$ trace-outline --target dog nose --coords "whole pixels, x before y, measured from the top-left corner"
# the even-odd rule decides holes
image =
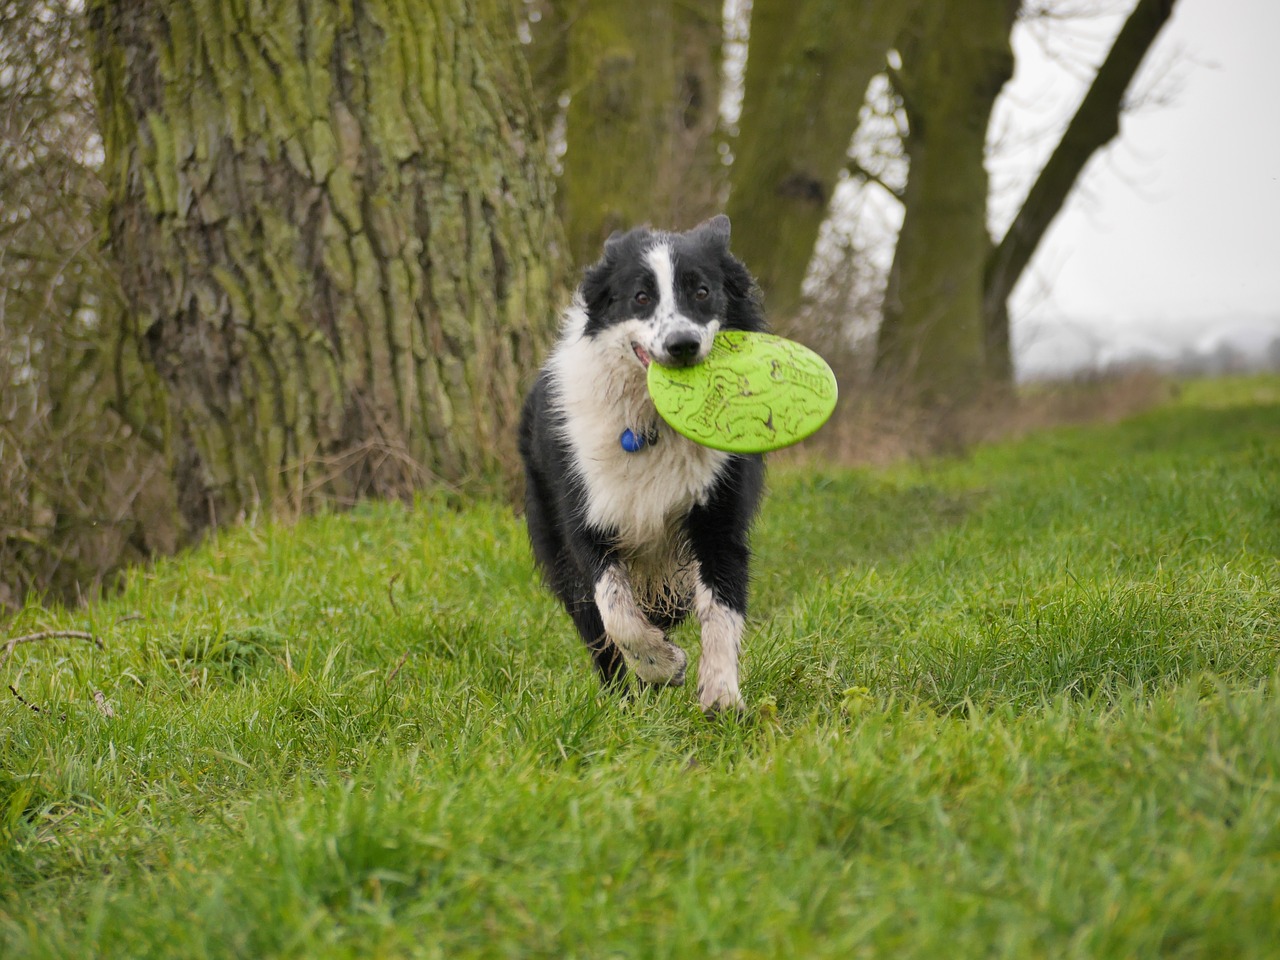
[[[701,346],[700,338],[686,333],[679,333],[668,337],[664,344],[664,348],[669,357],[676,363],[680,365],[690,365],[695,361]]]

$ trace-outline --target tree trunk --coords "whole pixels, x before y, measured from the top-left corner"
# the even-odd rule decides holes
[[[1018,4],[1010,0],[949,0],[924,8],[902,50],[903,66],[895,80],[903,99],[909,130],[905,144],[911,166],[904,196],[904,217],[891,270],[877,346],[877,369],[914,398],[937,407],[963,405],[976,395],[984,379],[982,308],[984,267],[991,242],[986,227],[987,173],[984,165],[986,133],[994,100],[1014,67],[1009,37]]]
[[[686,229],[718,211],[725,170],[717,151],[722,37],[722,4],[717,0],[690,0],[638,3],[631,0],[566,0],[554,6],[567,31],[567,79],[570,97],[566,127],[566,152],[560,185],[562,210],[574,261],[581,266],[598,258],[604,241],[611,232],[648,222],[663,228]]]
[[[263,506],[307,507],[366,496],[405,495],[430,477],[456,483],[495,475],[504,465],[522,388],[550,332],[562,275],[561,239],[552,213],[550,181],[526,70],[509,5],[492,0],[368,0],[354,5],[305,0],[284,4],[90,0],[89,11],[95,81],[103,124],[109,237],[144,353],[168,387],[171,452],[178,464],[183,514],[194,530]]]
[[[989,376],[996,381],[1011,382],[1012,373],[1007,302],[1047,230],[1062,207],[1089,159],[1119,133],[1119,119],[1126,91],[1154,41],[1171,14],[1176,0],[1140,0],[1123,26],[1057,147],[1041,172],[1003,239],[991,254],[985,271],[984,322]]]
[[[799,309],[801,287],[847,151],[870,79],[884,67],[886,53],[919,0],[811,0],[800,5],[791,0],[755,0],[752,6],[750,35],[740,133],[735,141],[728,212],[734,223],[734,250],[753,271],[765,292],[772,322],[784,324]]]

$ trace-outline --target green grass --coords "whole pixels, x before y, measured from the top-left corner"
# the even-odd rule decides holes
[[[57,639],[19,646],[0,672],[27,703],[0,689],[0,957],[506,956],[589,957],[1274,956],[1280,925],[1280,381],[1258,379],[1188,387],[1175,404],[1118,426],[1075,428],[976,451],[970,458],[876,471],[778,469],[757,534],[756,591],[745,660],[746,717],[705,721],[690,690],[644,692],[623,703],[601,695],[567,620],[536,582],[520,522],[502,505],[426,498],[413,510],[377,504],[349,514],[227,532],[202,549],[136,573],[122,596],[79,612],[31,605],[6,625],[8,636],[49,628],[94,630],[106,646]]]

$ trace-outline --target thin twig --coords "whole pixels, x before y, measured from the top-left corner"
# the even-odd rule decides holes
[[[100,649],[105,649],[105,643],[94,634],[82,631],[66,630],[53,630],[49,631],[43,631],[9,639],[4,642],[7,647],[13,648],[20,644],[39,641],[47,639],[64,638],[82,639],[92,642]]]
[[[852,176],[861,178],[880,187],[894,198],[900,202],[904,201],[904,194],[902,190],[889,184],[878,175],[868,170],[856,160],[851,159],[846,162],[846,171]]]
[[[400,659],[384,681],[385,685],[390,685],[402,667],[410,656],[410,651],[406,650]]]
[[[14,686],[11,683],[8,688],[14,697],[22,704],[37,714],[42,714],[43,711],[38,706],[27,701],[22,697]]]
[[[49,639],[62,638],[83,639],[93,643],[100,649],[106,649],[103,641],[95,635],[82,631],[60,630],[38,632],[13,638],[3,641],[4,651],[4,656],[0,658],[0,670],[4,667],[17,645]]]
[[[394,596],[393,588],[401,573],[394,573],[391,577],[387,585],[387,591],[390,604],[394,612],[399,615],[399,609]]]

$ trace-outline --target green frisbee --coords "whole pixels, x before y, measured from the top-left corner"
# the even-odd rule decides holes
[[[735,453],[762,453],[797,443],[814,433],[830,416],[837,402],[837,383],[831,368],[817,353],[800,344],[775,335],[741,331],[725,331],[717,334],[705,362],[691,367],[665,367],[653,361],[648,367],[647,386],[658,413],[676,432],[704,446]]]

